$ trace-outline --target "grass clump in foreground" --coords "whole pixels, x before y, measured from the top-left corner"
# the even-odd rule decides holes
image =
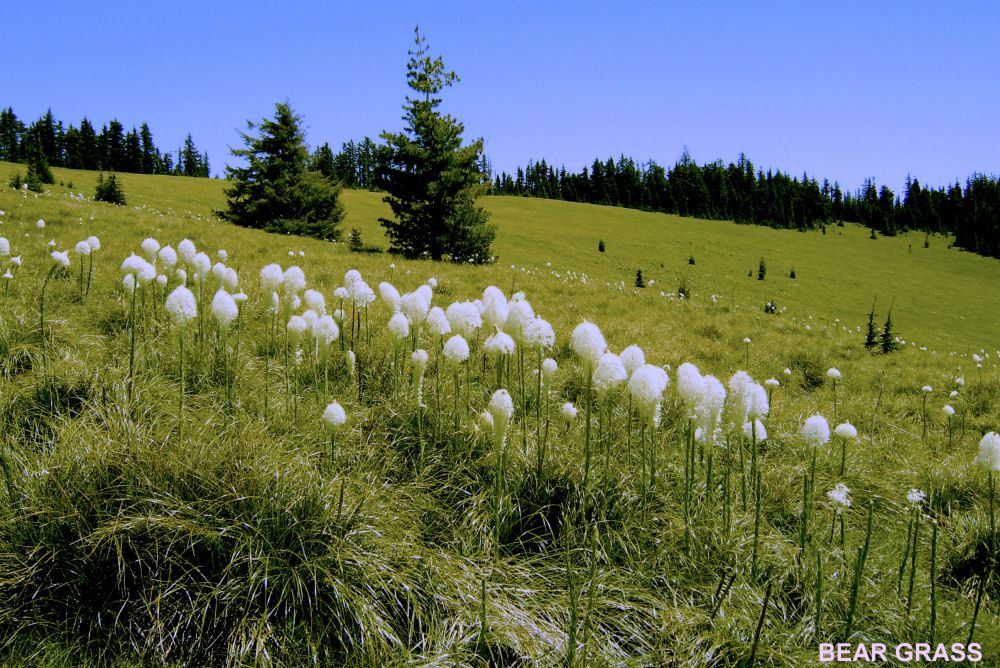
[[[520,271],[513,278],[526,298],[494,303],[493,315],[516,345],[512,355],[483,354],[487,330],[467,331],[468,352],[444,354],[442,325],[414,327],[398,343],[388,329],[392,303],[366,301],[361,285],[392,282],[414,313],[429,278],[435,306],[481,298],[487,285],[509,289],[512,273],[504,265],[475,268],[350,253],[346,247],[225,226],[194,211],[153,209],[153,185],[136,179],[136,210],[65,197],[1,192],[2,232],[23,262],[0,306],[2,472],[0,503],[0,661],[16,663],[213,664],[465,664],[806,665],[816,662],[818,642],[967,642],[971,631],[987,658],[999,653],[989,476],[972,465],[982,433],[996,429],[999,382],[992,357],[905,348],[889,356],[867,354],[862,337],[809,310],[762,314],[757,298],[716,303],[702,295],[683,301],[576,277],[602,267]],[[223,338],[211,314],[215,284],[207,283],[184,335],[184,358],[164,300],[180,278],[137,292],[135,315],[118,266],[149,235],[176,247],[184,237],[240,274],[237,289],[249,295]],[[257,278],[262,266],[299,264],[309,287],[322,293],[341,330],[324,355],[308,342],[292,347]],[[583,319],[594,321],[616,353],[637,342],[651,368],[670,366],[668,386],[632,352],[620,361],[648,381],[618,384],[615,360],[595,358],[596,390],[569,339]],[[50,265],[48,239],[64,251],[91,234],[102,240],[86,302],[74,271],[55,271],[45,291],[45,327],[39,327],[39,290]],[[832,416],[830,368],[837,368],[836,421],[857,425],[858,437],[845,452],[838,440],[809,443],[800,434],[808,415]],[[697,364],[697,380],[716,375],[728,400],[717,413],[686,405],[678,370],[685,361]],[[555,341],[535,347],[509,312],[527,318],[527,303],[553,326]],[[500,378],[510,398],[498,451],[495,426],[482,418]],[[758,391],[746,432],[736,397],[746,385],[769,378],[766,415]],[[416,348],[428,353],[419,394],[408,365]],[[321,416],[334,400],[345,410],[333,439]],[[177,203],[195,195],[185,180],[163,177]],[[559,414],[567,401],[579,410],[567,423]],[[289,301],[289,313],[306,320],[305,308]],[[719,262],[703,249],[697,268]]]

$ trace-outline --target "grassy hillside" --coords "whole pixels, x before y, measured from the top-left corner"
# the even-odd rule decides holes
[[[754,311],[772,299],[797,321],[812,319],[828,325],[838,318],[842,326],[864,328],[873,300],[877,298],[880,326],[891,302],[896,328],[908,345],[944,352],[968,353],[1000,350],[1000,313],[988,296],[1000,294],[1000,261],[949,248],[949,239],[936,235],[924,249],[925,236],[918,232],[869,240],[869,230],[853,224],[827,227],[827,233],[780,230],[607,207],[516,197],[486,197],[483,201],[499,231],[494,249],[501,266],[586,275],[592,281],[633,286],[637,269],[656,291],[673,294],[683,277],[698,301],[712,300]],[[121,174],[130,205],[176,214],[210,217],[212,210],[223,207],[225,182],[215,180]],[[369,246],[389,246],[376,219],[390,213],[380,194],[349,190],[342,195],[348,215],[342,230],[358,228]],[[75,190],[92,197],[96,178],[94,173],[54,169],[57,181],[72,182]],[[5,182],[16,165],[0,162],[0,176]],[[756,279],[760,259],[764,258],[768,273],[764,282]],[[596,252],[600,239],[605,241],[606,253]],[[788,278],[794,268],[797,279]]]
[[[490,197],[501,261],[485,268],[418,261],[223,225],[209,215],[223,201],[219,181],[122,175],[128,208],[71,198],[65,186],[35,197],[0,188],[0,233],[21,260],[0,301],[0,665],[220,665],[555,665],[800,666],[817,664],[818,642],[966,642],[973,620],[986,665],[1000,657],[997,579],[989,579],[999,535],[991,523],[991,478],[972,462],[983,434],[1000,426],[995,263],[919,237],[871,240],[855,226],[801,234],[539,200]],[[483,349],[485,332],[472,338],[469,366],[444,362],[427,327],[416,340],[395,341],[386,326],[392,311],[377,300],[354,329],[350,304],[329,360],[286,342],[284,322],[274,323],[257,275],[271,262],[299,265],[330,311],[343,307],[334,292],[355,268],[372,287],[389,280],[404,294],[435,278],[434,306],[482,298],[486,286],[525,293],[535,312],[554,327],[557,373],[539,390],[534,350],[501,364]],[[211,316],[212,284],[199,308],[205,320],[180,333],[164,310],[164,296],[180,282],[172,271],[166,291],[150,286],[133,301],[122,285],[121,262],[149,236],[176,247],[186,237],[215,259],[222,248],[248,297],[237,325],[223,338]],[[759,382],[776,378],[762,439],[725,420],[716,436],[696,442],[676,370],[687,361],[726,384],[739,368]],[[670,375],[658,426],[651,424],[623,385],[588,399],[588,373],[569,336],[584,319],[597,323],[615,354],[634,343]],[[894,320],[907,345],[892,355],[870,355],[857,332],[876,293],[882,313],[895,296]],[[384,209],[377,194],[346,192],[347,230],[357,226],[371,245],[384,245],[375,220]],[[811,445],[800,429],[813,414],[857,426],[858,438]],[[514,414],[502,442],[481,416],[499,385],[511,393]],[[89,296],[82,297],[76,243],[93,234],[100,238]],[[55,169],[56,178],[91,197],[96,175]],[[344,406],[347,422],[332,435],[319,418],[332,399]],[[49,241],[70,252],[70,270],[50,273]],[[419,391],[409,353],[414,343],[430,355]],[[839,482],[849,487],[851,504],[841,513],[829,494]],[[691,301],[668,297],[682,276],[694,287]],[[637,267],[655,284],[641,291],[631,286]],[[559,416],[565,401],[580,411],[568,425]],[[767,280],[746,277],[763,255]],[[916,487],[929,495],[913,506],[906,495]],[[765,297],[787,310],[764,315]],[[0,164],[3,181],[16,166]]]

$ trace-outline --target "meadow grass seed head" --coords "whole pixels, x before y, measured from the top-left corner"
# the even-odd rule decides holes
[[[70,263],[67,251],[53,251],[50,255],[53,262],[58,265],[68,269]]]
[[[817,447],[826,444],[830,438],[830,430],[826,418],[820,415],[813,415],[806,420],[801,430],[801,434],[810,446]]]
[[[767,440],[767,434],[765,426],[760,419],[754,418],[753,422],[745,422],[742,429],[746,439],[751,440],[755,435],[758,442],[762,442]]]
[[[632,372],[628,382],[628,389],[643,418],[654,428],[659,426],[660,418],[660,405],[667,386],[662,369],[653,365],[643,365]]]
[[[766,416],[769,412],[769,405],[767,392],[763,386],[757,383],[753,383],[748,387],[747,414],[750,419]]]
[[[345,272],[344,281],[344,285],[348,292],[351,293],[355,285],[363,280],[361,273],[355,269],[351,269]]]
[[[573,350],[584,362],[589,372],[593,370],[604,353],[607,349],[607,344],[599,328],[594,324],[585,320],[574,328],[571,337],[571,346]]]
[[[645,364],[645,356],[643,350],[638,346],[634,344],[629,346],[621,353],[620,358],[630,377],[634,372]]]
[[[515,351],[515,342],[511,336],[501,331],[497,331],[486,339],[483,344],[483,348],[484,352],[496,355],[512,355]]]
[[[186,286],[181,285],[174,289],[167,297],[165,301],[165,308],[175,326],[183,329],[197,317],[197,304],[193,293]],[[126,278],[132,275],[127,275]]]
[[[942,409],[943,413],[947,416],[950,417],[954,415],[955,411],[953,407],[949,405],[945,405]]]
[[[558,370],[558,366],[555,360],[551,358],[545,358],[542,363],[542,381],[546,386],[550,386]]]
[[[694,407],[699,402],[704,390],[704,381],[700,372],[696,366],[689,362],[685,362],[678,367],[677,374],[677,391],[688,410],[692,412]]]
[[[484,323],[491,329],[500,329],[505,323],[509,314],[509,306],[505,298],[501,296],[497,296],[495,292],[491,292],[488,296],[484,293],[482,316]]]
[[[451,327],[443,310],[439,307],[435,306],[428,313],[426,320],[427,327],[430,334],[436,337],[441,338],[451,333]]]
[[[274,293],[279,291],[283,281],[283,272],[280,265],[272,263],[265,266],[261,269],[259,273],[261,289],[265,294]]]
[[[506,303],[507,299],[503,291],[494,285],[490,285],[485,288],[483,292],[482,299],[483,303],[489,299],[497,299]]]
[[[523,341],[525,328],[534,318],[534,312],[532,307],[528,301],[524,299],[522,293],[517,294],[522,296],[517,299],[512,299],[508,305],[508,313],[502,327],[505,332],[512,336],[515,340],[519,342]]]
[[[223,286],[229,293],[236,293],[239,288],[239,284],[238,275],[234,268],[228,267],[223,280]]]
[[[383,280],[378,286],[379,294],[384,304],[389,308],[392,313],[398,313],[400,309],[400,302],[401,296],[397,289],[389,282]]]
[[[555,333],[550,323],[540,317],[535,317],[523,328],[523,341],[527,347],[538,352],[552,348],[555,342]]]
[[[387,326],[389,331],[395,338],[398,341],[402,340],[409,336],[410,329],[410,325],[409,321],[405,315],[401,313],[396,313],[389,319]]]
[[[455,302],[451,304],[446,308],[445,313],[451,326],[452,330],[460,334],[467,339],[472,337],[475,333],[482,325],[482,317],[480,312],[473,302],[466,301],[464,302]]]
[[[499,389],[493,393],[487,409],[493,420],[494,427],[500,434],[501,430],[505,432],[513,415],[514,409],[513,403],[510,393],[505,389]]]
[[[851,501],[849,497],[850,489],[843,483],[838,483],[834,488],[828,492],[828,496],[833,503],[834,503],[838,513],[840,513],[851,506]]]
[[[306,289],[303,296],[305,305],[310,309],[314,311],[319,315],[326,315],[325,299],[320,291],[313,289]]]
[[[312,334],[314,329],[314,326],[319,317],[317,313],[311,309],[306,309],[301,315],[304,320],[305,320],[308,331]]]
[[[134,275],[138,274],[144,267],[147,263],[144,259],[138,256],[133,253],[122,262],[121,269],[124,273]]]
[[[429,302],[424,299],[424,295],[416,291],[402,296],[400,302],[400,310],[407,318],[411,324],[417,325],[422,324],[426,317],[430,307]]]
[[[145,286],[151,283],[156,278],[156,269],[153,264],[143,261],[143,264],[136,275],[139,284]]]
[[[207,254],[203,252],[197,252],[193,258],[192,263],[201,278],[200,280],[204,281],[212,269],[212,265],[211,260]]]
[[[322,315],[313,323],[311,328],[313,335],[322,346],[327,346],[339,337],[339,328],[331,315]]]
[[[213,316],[219,325],[223,332],[228,331],[229,326],[238,315],[238,309],[235,301],[230,294],[223,289],[219,289],[215,294],[211,306],[211,311]]]
[[[847,422],[840,424],[834,429],[834,434],[839,437],[846,440],[852,440],[857,438],[858,434],[856,427]]]
[[[194,256],[198,253],[198,249],[195,247],[194,242],[189,239],[183,239],[177,246],[177,253],[180,257],[182,262],[187,265],[191,265],[194,264]]]
[[[216,289],[222,288],[224,285],[227,269],[227,268],[222,262],[216,262],[211,269],[211,273],[216,282]]]
[[[724,412],[726,423],[738,429],[746,421],[749,412],[750,388],[754,383],[751,377],[744,371],[740,370],[732,375],[728,383],[728,392]]]
[[[706,435],[715,436],[722,418],[722,414],[725,406],[727,393],[725,388],[719,379],[711,375],[702,376],[703,384],[703,389],[695,408],[695,413],[698,417],[698,421],[704,428]]]
[[[464,337],[459,334],[450,337],[444,345],[442,350],[442,354],[446,361],[453,365],[457,365],[468,359],[470,352],[468,344]]]
[[[167,245],[160,248],[157,255],[159,264],[163,267],[165,271],[169,271],[173,269],[177,263],[177,253],[171,246]]]
[[[283,272],[282,287],[284,291],[284,296],[289,299],[296,296],[304,290],[306,285],[306,280],[303,270],[297,266],[293,265]]]
[[[987,471],[996,472],[1000,472],[1000,435],[994,432],[989,432],[982,437],[979,446],[979,450],[974,462],[975,465],[980,467]]]
[[[368,284],[362,281],[356,284],[352,297],[353,301],[360,307],[366,307],[375,301],[376,297],[375,293]]]
[[[89,256],[91,251],[90,245],[85,241],[81,241],[76,244],[74,249],[76,253],[81,256]],[[6,255],[9,253],[4,253],[2,244],[0,244],[0,255]]]
[[[293,348],[296,348],[302,340],[304,335],[308,329],[308,323],[304,318],[298,315],[294,315],[289,318],[286,328],[289,340],[292,344]]]
[[[338,402],[334,401],[327,405],[322,415],[322,420],[325,431],[335,433],[346,421],[346,413],[344,409]]]
[[[145,238],[141,244],[142,250],[148,262],[154,263],[156,259],[160,246],[159,242],[153,238]]]
[[[421,284],[414,292],[421,295],[424,300],[427,304],[429,309],[432,303],[433,299],[433,291],[430,286],[426,284]]]
[[[599,359],[594,371],[593,380],[595,390],[600,394],[605,394],[615,389],[628,379],[628,374],[623,364],[618,356],[610,352],[605,352]]]

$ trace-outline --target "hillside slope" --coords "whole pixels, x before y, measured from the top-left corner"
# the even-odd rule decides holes
[[[494,250],[502,266],[587,276],[589,280],[633,287],[636,271],[640,269],[655,293],[674,294],[682,277],[696,300],[708,300],[758,311],[771,299],[791,318],[831,323],[837,319],[848,328],[864,327],[874,298],[878,300],[878,324],[883,323],[891,302],[896,332],[909,344],[945,352],[967,353],[1000,349],[1000,313],[995,302],[1000,293],[1000,261],[949,248],[949,239],[934,236],[926,249],[923,234],[913,233],[870,240],[868,230],[854,224],[827,227],[827,231],[798,232],[600,206],[507,196],[483,198],[498,232]],[[121,174],[129,206],[207,218],[224,204],[224,180]],[[342,196],[348,216],[342,227],[345,233],[356,226],[369,246],[389,246],[376,219],[390,214],[379,193],[347,190]],[[73,191],[92,197],[97,173],[54,168],[57,183],[52,192],[69,192],[57,182],[73,183]],[[2,183],[23,166],[0,162]],[[764,282],[755,278],[762,257],[768,270]],[[606,253],[597,252],[598,241],[605,240]]]

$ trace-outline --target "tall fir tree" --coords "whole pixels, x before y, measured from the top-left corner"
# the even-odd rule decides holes
[[[454,72],[446,71],[442,59],[429,57],[427,42],[415,28],[415,49],[409,51],[410,59],[407,65],[407,82],[415,97],[407,96],[404,108],[405,131],[397,134],[385,132],[381,135],[387,144],[381,151],[376,181],[388,194],[384,199],[393,212],[393,219],[379,218],[390,239],[391,249],[412,258],[425,255],[440,261],[446,254],[454,261],[483,263],[491,260],[490,247],[495,236],[495,229],[489,225],[487,212],[476,204],[477,197],[485,190],[484,177],[478,167],[483,146],[481,138],[466,146],[462,145],[463,124],[437,110],[442,100],[435,96],[459,79]]]
[[[873,303],[872,308],[869,315],[864,346],[865,346],[866,350],[873,351],[879,344],[879,338],[877,330],[874,323],[874,319],[876,314],[875,310],[877,301],[877,298]]]
[[[339,197],[341,187],[320,174],[308,170],[308,155],[300,125],[301,118],[286,104],[278,103],[272,120],[264,119],[258,124],[248,121],[248,131],[259,130],[259,136],[241,133],[247,148],[230,150],[234,156],[247,161],[247,167],[226,167],[227,176],[234,184],[226,190],[227,209],[216,213],[223,219],[238,225],[274,232],[296,234],[334,241],[340,237],[338,226],[345,215]]]

